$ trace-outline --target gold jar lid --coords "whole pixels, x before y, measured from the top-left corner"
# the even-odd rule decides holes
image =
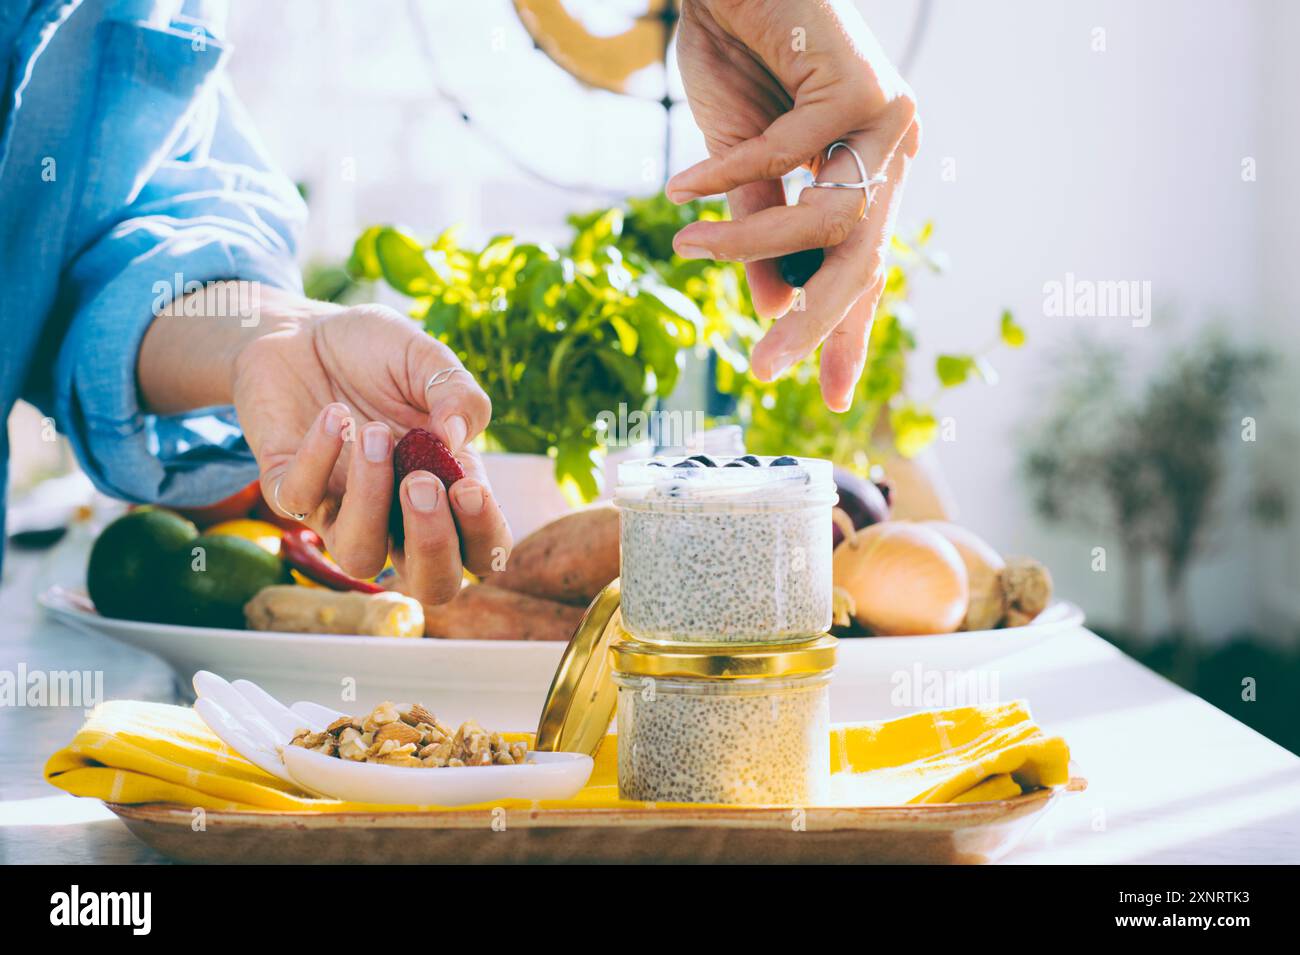
[[[611,677],[608,647],[621,636],[619,605],[620,601],[619,581],[615,579],[592,601],[564,652],[547,695],[537,727],[535,749],[542,751],[578,752],[593,755],[606,734],[617,705],[617,687]]]
[[[636,641],[620,629],[621,640],[609,649],[614,671],[627,675],[719,679],[754,679],[808,675],[826,672],[834,667],[838,641],[828,634],[798,643],[713,645],[655,645]]]

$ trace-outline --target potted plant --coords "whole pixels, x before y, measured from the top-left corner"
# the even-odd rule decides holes
[[[466,248],[451,229],[427,245],[392,225],[371,227],[357,240],[347,269],[356,278],[382,281],[413,300],[412,313],[430,333],[454,350],[491,398],[495,414],[484,435],[490,474],[518,537],[564,512],[575,503],[597,499],[606,483],[606,449],[630,454],[625,435],[609,433],[601,424],[624,409],[644,412],[655,399],[672,393],[682,366],[682,350],[704,340],[708,323],[690,299],[661,280],[656,271],[626,261],[615,243],[623,221],[621,209],[608,209],[584,222],[563,250],[499,235],[480,249]]]

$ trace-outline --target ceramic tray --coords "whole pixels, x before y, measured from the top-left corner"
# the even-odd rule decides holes
[[[1086,781],[1074,777],[1066,787],[1029,793],[1009,800],[980,803],[898,807],[809,808],[797,819],[793,810],[770,808],[675,808],[363,813],[312,813],[206,812],[206,831],[194,832],[192,810],[168,804],[108,805],[140,840],[172,860],[200,863],[363,863],[386,864],[514,863],[979,863],[995,861],[1011,849],[1064,793],[1085,789]]]

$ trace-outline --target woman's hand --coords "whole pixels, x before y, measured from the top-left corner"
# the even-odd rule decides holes
[[[823,343],[820,381],[824,399],[833,410],[846,410],[865,363],[870,326],[884,285],[883,259],[910,160],[920,144],[915,99],[851,4],[829,0],[684,0],[677,42],[678,59],[690,105],[711,157],[675,175],[666,190],[675,203],[726,192],[734,221],[693,223],[679,232],[673,246],[684,257],[743,261],[757,312],[780,318],[752,351],[754,374],[770,381]],[[884,173],[888,181],[875,190],[869,209],[863,190],[806,188],[795,206],[787,206],[781,176],[805,165],[825,181],[856,182],[860,174],[849,152],[841,149],[824,162],[830,143],[846,141],[862,157],[868,176]],[[799,299],[779,274],[778,257],[806,249],[825,249],[825,261]]]
[[[499,565],[511,545],[509,529],[488,485],[478,454],[467,445],[489,422],[491,401],[468,373],[455,374],[425,391],[431,376],[444,369],[462,367],[458,358],[409,319],[384,306],[337,307],[261,289],[262,304],[256,328],[241,329],[234,341],[219,338],[233,333],[230,320],[163,315],[154,322],[141,349],[138,373],[142,391],[154,410],[166,411],[227,401],[234,404],[249,445],[257,459],[264,496],[286,512],[307,514],[306,523],[321,533],[331,554],[348,573],[365,578],[380,572],[388,555],[394,441],[411,428],[428,428],[453,451],[467,474],[448,491],[436,476],[421,470],[407,476],[400,487],[405,543],[392,555],[406,592],[426,603],[445,603],[458,593],[464,566],[479,574]],[[211,394],[175,394],[187,388],[200,389],[210,364],[222,365],[227,378],[226,395],[218,378],[210,381]],[[188,362],[195,372],[189,381],[176,380]]]

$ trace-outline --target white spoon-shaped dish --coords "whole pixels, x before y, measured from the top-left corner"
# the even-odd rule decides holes
[[[284,764],[297,784],[311,791],[352,802],[452,807],[507,799],[560,800],[576,796],[592,772],[592,757],[576,753],[554,752],[531,752],[524,764],[508,766],[413,768],[354,762],[287,745],[282,751]]]
[[[591,757],[580,753],[530,753],[523,764],[508,766],[421,768],[399,767],[345,760],[289,745],[294,733],[302,727],[320,732],[342,712],[310,702],[298,702],[287,708],[255,684],[243,679],[231,683],[208,671],[198,671],[192,681],[197,697],[195,712],[225,744],[258,767],[284,781],[318,795],[352,802],[449,807],[508,799],[549,800],[572,798],[586,783],[594,766]]]

